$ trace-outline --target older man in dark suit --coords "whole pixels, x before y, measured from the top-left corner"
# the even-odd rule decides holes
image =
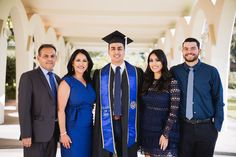
[[[44,44],[39,47],[37,59],[40,65],[37,69],[33,70],[23,73],[20,79],[19,88],[18,102],[19,106],[19,118],[21,134],[21,138],[24,149],[24,157],[55,157],[56,155],[57,144],[59,133],[57,118],[57,85],[59,84],[60,78],[52,72],[55,65],[56,59],[56,48],[52,45],[48,44]]]

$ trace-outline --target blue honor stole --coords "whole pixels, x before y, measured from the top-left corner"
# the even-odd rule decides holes
[[[101,106],[100,113],[101,128],[102,138],[103,148],[110,152],[115,153],[116,153],[113,126],[112,118],[112,114],[110,96],[110,76],[111,68],[110,63],[100,70],[100,102]],[[128,87],[129,99],[128,106],[128,133],[127,131],[128,136],[127,143],[128,147],[132,146],[137,140],[137,94],[138,82],[137,71],[135,67],[131,65],[127,62],[125,62],[126,68],[126,73],[128,81]]]

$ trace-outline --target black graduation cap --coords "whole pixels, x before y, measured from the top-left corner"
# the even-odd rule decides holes
[[[115,31],[112,33],[108,35],[103,38],[102,39],[108,43],[110,44],[113,43],[121,43],[125,45],[130,43],[134,41],[133,40],[127,37],[127,44],[126,41],[126,36],[120,32],[116,30],[117,31]]]

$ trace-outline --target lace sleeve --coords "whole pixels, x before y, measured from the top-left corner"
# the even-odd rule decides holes
[[[172,128],[172,127],[174,123],[177,119],[180,99],[180,89],[179,89],[177,80],[172,79],[171,81],[170,88],[169,93],[170,91],[170,109],[167,121],[164,129],[163,136],[167,138],[169,137],[169,133]]]

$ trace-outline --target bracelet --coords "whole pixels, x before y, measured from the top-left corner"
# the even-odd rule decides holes
[[[64,133],[60,134],[60,136],[66,135],[67,134],[66,130]]]

